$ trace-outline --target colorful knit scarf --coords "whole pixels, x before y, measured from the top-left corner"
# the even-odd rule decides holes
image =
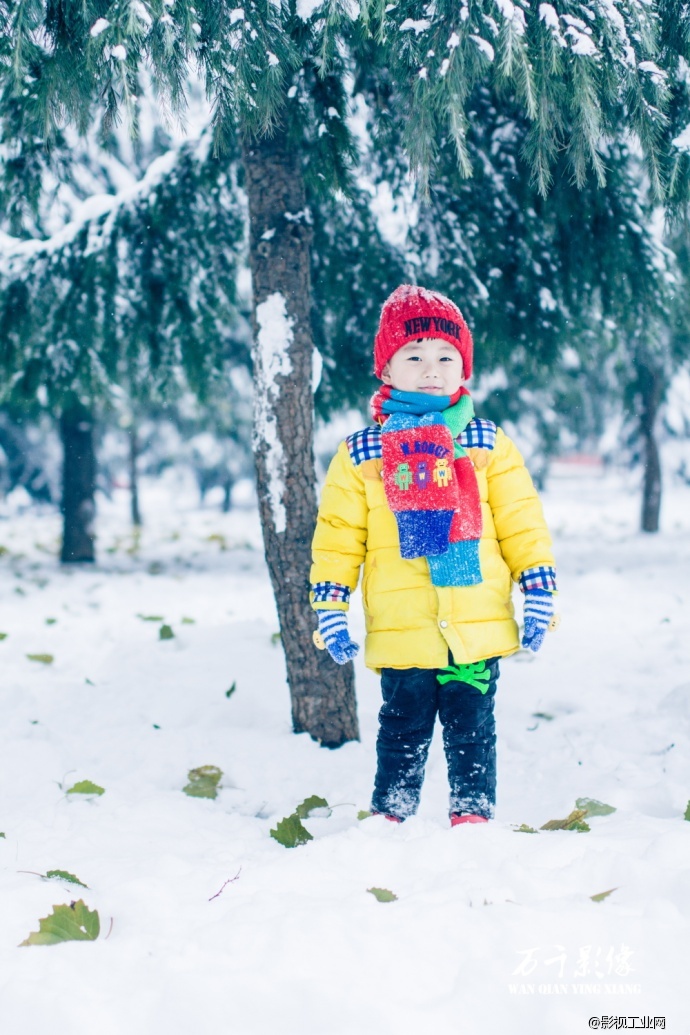
[[[452,396],[435,396],[424,393],[408,393],[384,386],[372,397],[371,406],[373,416],[382,426],[383,481],[387,502],[397,520],[402,558],[426,557],[433,584],[439,586],[468,586],[480,583],[479,544],[482,528],[480,498],[473,464],[460,444],[459,437],[475,414],[472,399],[464,387]]]

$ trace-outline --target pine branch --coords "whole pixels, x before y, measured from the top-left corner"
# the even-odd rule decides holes
[[[10,379],[6,392],[31,397],[43,383],[55,400],[76,389],[81,395],[107,397],[113,384],[127,383],[130,393],[165,396],[180,390],[182,372],[194,389],[202,394],[227,349],[237,321],[234,298],[235,266],[244,244],[244,214],[239,205],[236,186],[225,161],[221,166],[208,156],[211,135],[207,131],[201,139],[174,149],[153,163],[144,178],[131,189],[86,206],[83,216],[46,241],[19,241],[0,237],[0,327],[3,339],[1,362]]]
[[[588,168],[590,164],[601,187],[606,181],[604,165],[599,151],[602,135],[601,114],[597,99],[595,72],[592,61],[579,56],[573,59],[571,72],[574,87],[573,98],[573,122],[570,141],[567,148],[567,152],[575,184],[581,189],[586,182]]]

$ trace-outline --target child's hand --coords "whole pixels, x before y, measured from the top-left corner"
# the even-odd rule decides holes
[[[522,640],[522,646],[536,653],[541,647],[547,630],[554,614],[553,595],[551,591],[540,589],[534,589],[525,591],[524,608],[524,634]]]
[[[319,625],[319,633],[327,650],[336,663],[342,665],[353,659],[359,651],[359,646],[351,641],[348,630],[346,613],[339,610],[317,610]]]

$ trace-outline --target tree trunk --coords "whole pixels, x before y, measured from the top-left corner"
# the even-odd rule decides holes
[[[644,469],[641,526],[643,532],[658,532],[662,490],[661,467],[659,451],[655,431],[656,421],[663,394],[663,377],[661,372],[646,368],[640,378],[640,391],[642,403],[640,418],[640,425],[643,442],[643,459]]]
[[[324,746],[335,747],[359,737],[352,663],[338,667],[326,652],[316,650],[311,639],[316,622],[308,601],[310,548],[316,517],[315,475],[313,452],[313,414],[310,262],[311,230],[299,157],[281,129],[271,138],[245,140],[243,154],[250,219],[250,263],[253,287],[254,447],[260,515],[268,567],[276,600],[292,704],[292,716],[294,732],[307,732]]]
[[[223,492],[222,513],[229,513],[231,509],[231,501],[232,491],[234,484],[234,480],[231,475],[227,474],[223,483]]]
[[[139,454],[139,444],[136,425],[133,423],[128,432],[129,446],[129,454],[128,458],[130,486],[130,505],[132,525],[136,528],[142,526],[142,521],[139,501],[138,482],[137,461]]]
[[[95,561],[93,524],[95,516],[95,487],[96,465],[93,436],[94,424],[92,414],[76,399],[70,401],[63,410],[60,420],[60,432],[64,450],[63,473],[63,491],[61,509],[64,518],[61,563],[76,563],[91,562]]]

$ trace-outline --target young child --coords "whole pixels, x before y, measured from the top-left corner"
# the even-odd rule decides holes
[[[354,433],[341,444],[329,468],[314,535],[311,600],[320,624],[314,643],[327,649],[336,663],[345,665],[360,649],[349,638],[346,614],[363,563],[362,595],[366,621],[365,663],[381,673],[382,699],[372,811],[399,822],[416,813],[436,715],[440,719],[449,778],[451,824],[488,821],[494,814],[496,774],[494,704],[500,659],[520,649],[511,596],[512,581],[518,582],[524,594],[524,647],[537,652],[552,618],[555,572],[550,540],[537,494],[517,447],[493,422],[475,417],[472,399],[463,382],[472,374],[473,342],[460,310],[442,294],[403,284],[384,302],[374,346],[375,374],[384,383],[371,400],[375,425]]]

